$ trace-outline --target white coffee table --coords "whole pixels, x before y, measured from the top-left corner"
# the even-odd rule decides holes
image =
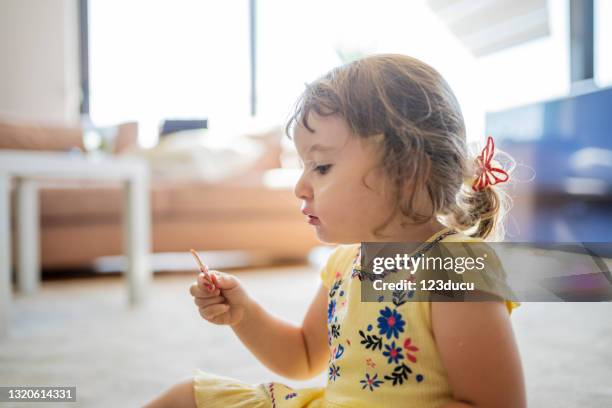
[[[124,188],[123,222],[124,226],[124,251],[127,258],[127,275],[128,297],[130,304],[135,304],[143,298],[151,277],[150,254],[151,243],[150,230],[151,216],[149,194],[149,170],[146,162],[136,158],[95,158],[65,153],[43,152],[30,152],[14,150],[0,150],[0,337],[7,335],[12,301],[11,274],[11,257],[12,253],[11,232],[11,180],[15,179],[17,183],[16,206],[17,266],[17,289],[24,294],[35,293],[40,283],[40,261],[38,179],[67,180],[83,179],[92,180],[115,180],[123,182]]]

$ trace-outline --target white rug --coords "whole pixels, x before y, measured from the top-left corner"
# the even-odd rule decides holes
[[[325,384],[325,372],[313,380],[302,382],[286,380],[268,371],[245,349],[229,328],[209,324],[201,319],[187,290],[195,275],[183,273],[155,275],[148,301],[140,307],[129,308],[122,279],[115,275],[92,278],[44,282],[40,293],[27,297],[17,296],[13,308],[10,337],[0,341],[0,385],[76,385],[78,402],[66,405],[72,407],[139,407],[174,383],[190,376],[194,368],[251,382],[280,381],[292,386],[301,387]],[[612,308],[610,303],[590,304],[528,303],[513,312],[513,320],[525,369],[530,407],[612,407],[612,349],[608,346],[612,335]],[[236,272],[259,302],[284,318],[299,323],[318,286],[318,272],[311,267],[291,267]],[[37,407],[57,407],[61,404],[36,404]]]

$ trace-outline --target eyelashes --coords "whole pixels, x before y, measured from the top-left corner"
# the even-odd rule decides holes
[[[320,174],[321,175],[325,175],[329,170],[332,166],[331,164],[328,164],[324,165],[318,165],[314,167],[314,171]]]
[[[299,166],[303,169],[309,168],[310,170],[315,172],[319,175],[323,175],[327,174],[332,166],[332,164],[324,164],[318,165],[314,163],[310,162],[305,163],[301,162],[301,166]]]

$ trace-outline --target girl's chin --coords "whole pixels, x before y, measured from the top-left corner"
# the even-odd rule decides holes
[[[362,241],[348,238],[350,237],[343,237],[337,234],[334,234],[324,227],[320,225],[314,227],[315,229],[318,240],[326,244],[340,245],[360,243]]]
[[[326,228],[319,224],[314,226],[315,230],[318,240],[319,240],[324,243],[330,243],[328,244],[334,243],[333,238],[326,229]]]

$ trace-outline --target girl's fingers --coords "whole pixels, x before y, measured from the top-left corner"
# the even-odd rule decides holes
[[[202,287],[199,283],[195,282],[190,286],[189,291],[191,295],[197,298],[208,298],[220,295],[220,292],[218,288],[215,288],[213,291],[209,290],[203,286]]]
[[[212,273],[214,274],[211,274],[211,280],[213,284],[217,287],[219,286],[218,281],[218,277],[216,273]]]
[[[209,276],[201,272],[200,272],[197,277],[198,282],[203,284],[208,283],[212,283],[212,282]]]
[[[201,308],[208,307],[206,306],[222,303],[226,300],[225,297],[221,296],[215,296],[213,297],[206,298],[196,297],[195,296],[194,301],[197,306]]]
[[[216,287],[215,286],[211,280],[204,275],[205,274],[200,273],[197,278],[197,281],[201,288],[205,290],[208,289],[212,290]]]
[[[190,286],[189,291],[192,296],[197,297],[202,297],[207,296],[207,294],[205,290],[201,288],[197,282],[195,282]]]
[[[218,316],[228,311],[230,306],[227,304],[215,304],[199,309],[200,313],[205,319],[209,320],[213,320]]]

